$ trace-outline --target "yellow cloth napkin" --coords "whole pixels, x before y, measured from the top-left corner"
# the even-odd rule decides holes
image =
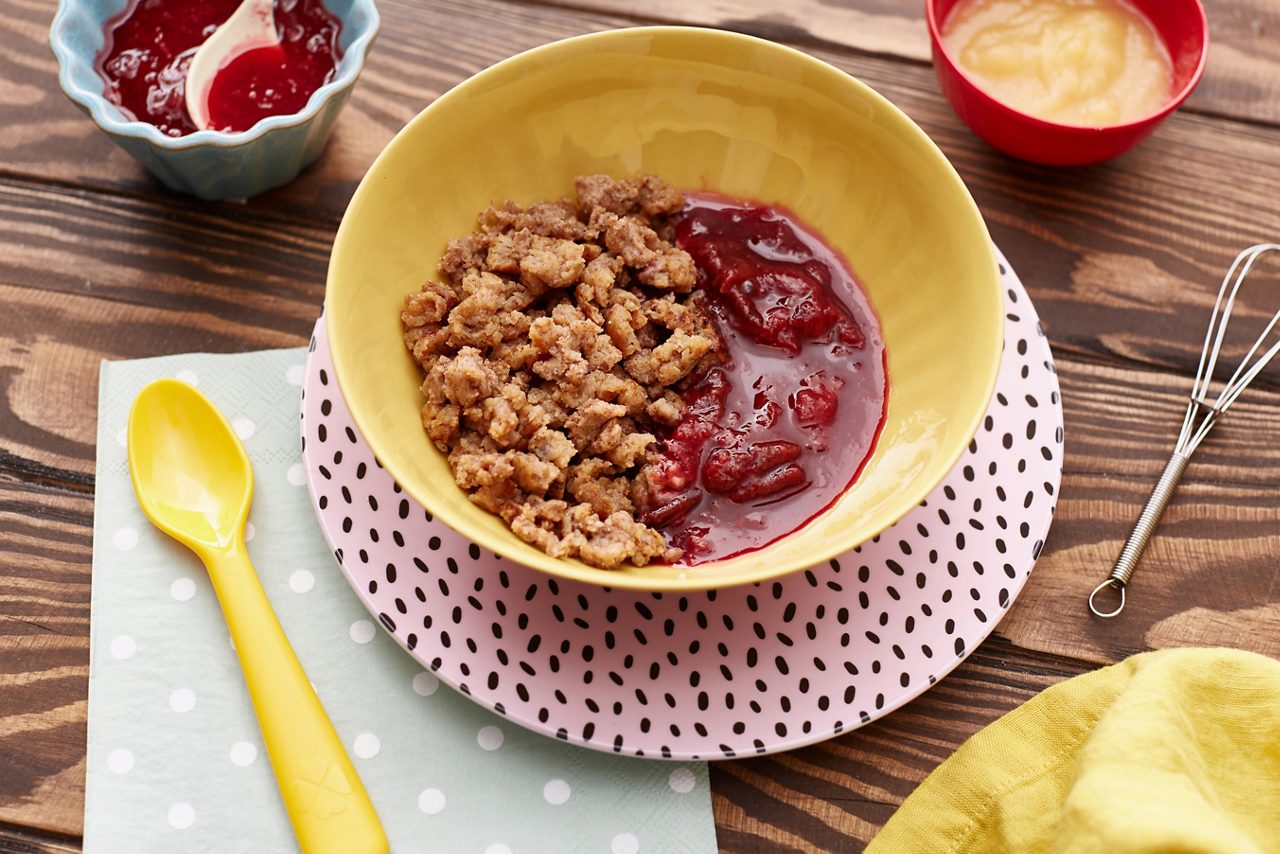
[[[1230,649],[1179,649],[1142,654],[1052,687],[974,735],[920,785],[868,847],[867,854],[962,854],[968,852],[1051,852],[1055,854],[1131,854],[1135,852],[1199,854],[1248,854],[1280,851],[1280,662],[1255,654]]]

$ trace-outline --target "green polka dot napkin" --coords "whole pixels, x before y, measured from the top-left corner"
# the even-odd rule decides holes
[[[87,854],[297,851],[214,592],[197,558],[152,527],[137,505],[128,476],[124,438],[129,407],[138,391],[152,379],[172,376],[196,385],[221,408],[246,445],[256,476],[248,546],[268,597],[370,793],[396,854],[417,852],[658,854],[717,851],[706,764],[645,761],[597,753],[527,732],[439,684],[374,624],[335,565],[312,514],[299,455],[298,414],[305,349],[230,355],[192,355],[102,364],[93,568],[85,841]]]

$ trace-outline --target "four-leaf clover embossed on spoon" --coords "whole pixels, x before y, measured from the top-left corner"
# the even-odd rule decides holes
[[[306,854],[386,854],[389,844],[367,793],[278,622],[247,554],[244,529],[253,491],[252,467],[244,448],[226,420],[203,395],[182,381],[161,379],[145,387],[134,402],[128,423],[128,457],[134,489],[144,512],[158,528],[196,552],[206,566],[231,633],[280,791],[302,851]]]

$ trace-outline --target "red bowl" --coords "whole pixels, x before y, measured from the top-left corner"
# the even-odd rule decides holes
[[[941,43],[941,24],[959,0],[926,0],[926,13],[936,72],[943,92],[960,118],[979,136],[997,148],[1019,159],[1054,166],[1077,166],[1102,161],[1121,154],[1143,140],[1189,96],[1203,74],[1208,50],[1208,22],[1200,0],[1129,0],[1152,23],[1168,49],[1173,62],[1173,97],[1159,110],[1134,122],[1093,128],[1060,124],[1031,116],[996,100],[965,74]]]

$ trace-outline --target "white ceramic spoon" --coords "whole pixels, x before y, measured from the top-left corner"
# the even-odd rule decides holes
[[[278,46],[279,39],[274,20],[274,0],[243,0],[238,8],[203,44],[194,55],[188,68],[185,86],[185,103],[190,116],[197,129],[210,129],[208,98],[215,76],[239,56],[253,49]]]

